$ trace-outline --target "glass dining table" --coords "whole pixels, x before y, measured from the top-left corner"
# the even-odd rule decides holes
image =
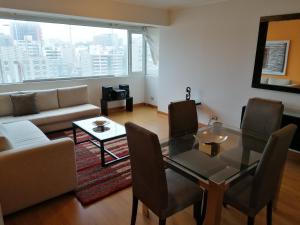
[[[267,142],[251,132],[231,129],[226,127],[219,123],[214,125],[200,128],[196,134],[188,134],[167,140],[161,143],[165,161],[168,166],[182,174],[191,178],[208,191],[207,210],[205,221],[205,225],[220,225],[222,210],[223,197],[226,190],[234,181],[255,168],[262,157],[262,152]]]

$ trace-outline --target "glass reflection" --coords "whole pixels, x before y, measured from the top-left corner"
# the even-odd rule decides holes
[[[276,21],[269,22],[268,27],[267,38],[265,47],[262,72],[260,82],[261,84],[270,85],[274,85],[286,87],[300,88],[300,65],[298,62],[300,55],[300,40],[299,36],[300,30],[300,22],[299,18],[294,20],[290,20]]]

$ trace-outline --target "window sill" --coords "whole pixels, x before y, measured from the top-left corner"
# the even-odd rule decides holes
[[[130,74],[128,75],[114,75],[100,76],[94,77],[96,76],[85,77],[81,77],[63,78],[48,79],[30,80],[26,80],[22,82],[10,83],[0,83],[0,86],[17,85],[19,85],[31,83],[39,83],[48,82],[63,81],[82,80],[93,80],[110,79],[125,78],[136,77],[147,76],[149,75],[139,74]]]

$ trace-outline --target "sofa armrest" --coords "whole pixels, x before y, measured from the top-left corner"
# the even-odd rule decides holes
[[[1,183],[0,188],[0,201],[2,206],[3,214],[5,215],[35,204],[75,189],[76,187],[76,168],[75,161],[74,142],[69,138],[63,138],[43,143],[45,144],[34,146],[28,146],[0,152],[0,179]]]

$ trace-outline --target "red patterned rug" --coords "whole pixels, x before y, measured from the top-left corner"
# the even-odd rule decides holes
[[[78,186],[75,192],[75,194],[79,201],[84,205],[88,205],[116,192],[130,186],[132,182],[131,178],[130,163],[129,159],[123,161],[104,168],[101,166],[100,151],[96,146],[89,142],[83,143],[75,146],[76,157],[77,173]],[[128,154],[127,138],[121,138],[105,143],[106,148],[118,156],[124,156]],[[67,131],[49,135],[50,138],[55,138],[65,136],[73,138],[72,131]],[[77,138],[78,142],[88,139],[88,135],[82,132],[77,132]],[[106,161],[107,162],[113,158],[105,153]]]

